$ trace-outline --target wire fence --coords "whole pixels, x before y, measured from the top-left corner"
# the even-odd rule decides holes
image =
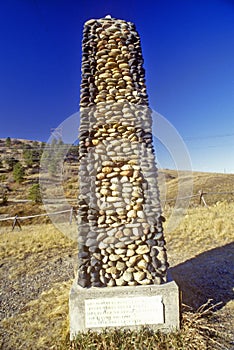
[[[77,213],[73,207],[71,207],[71,209],[54,212],[31,215],[25,216],[19,216],[17,215],[13,216],[9,216],[2,218],[0,218],[0,222],[7,221],[13,221],[12,228],[12,232],[17,225],[21,230],[22,228],[20,222],[24,220],[31,219],[38,217],[47,217],[55,215],[54,216],[66,213],[70,213],[69,216],[69,224],[71,225],[73,218],[77,219],[76,218]],[[207,201],[204,196],[211,195],[234,195],[234,191],[230,192],[205,192],[201,189],[197,194],[193,194],[193,195],[174,198],[172,198],[166,199],[161,201],[165,203],[165,202],[169,203],[171,202],[187,200],[188,199],[199,198],[199,204],[202,205],[202,204],[206,207],[208,207]]]
[[[207,207],[208,207],[205,197],[205,196],[210,195],[214,195],[218,196],[222,195],[228,195],[232,196],[234,195],[234,191],[228,192],[225,191],[221,192],[206,192],[202,190],[199,190],[197,194],[195,194],[188,196],[179,197],[166,199],[167,200],[162,200],[162,202],[173,202],[181,200],[185,200],[189,199],[198,198],[199,200],[199,204],[203,204],[202,203]]]
[[[73,207],[70,208],[72,209],[66,210],[50,213],[45,213],[32,215],[24,216],[18,216],[18,215],[6,217],[4,218],[0,218],[0,222],[5,221],[13,221],[12,226],[12,232],[17,225],[22,231],[21,223],[20,222],[24,220],[30,219],[38,217],[48,217],[52,215],[60,215],[66,213],[70,213],[69,216],[69,223],[71,226],[73,218],[77,219],[76,218],[76,213]]]

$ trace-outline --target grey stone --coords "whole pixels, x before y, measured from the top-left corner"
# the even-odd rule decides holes
[[[96,239],[88,238],[86,242],[86,245],[89,247],[97,245],[97,243]]]

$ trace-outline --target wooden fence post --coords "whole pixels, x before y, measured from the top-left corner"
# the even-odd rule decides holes
[[[206,202],[204,198],[204,194],[203,190],[199,190],[200,198],[199,202],[201,206],[202,201],[206,207],[208,207]]]
[[[73,212],[73,207],[71,207],[70,213],[69,224],[71,225],[72,224]]]
[[[21,231],[22,229],[18,219],[18,215],[15,215],[15,216],[12,227],[12,232],[17,224],[20,229]]]

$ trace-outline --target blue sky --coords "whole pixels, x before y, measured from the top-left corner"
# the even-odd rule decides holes
[[[146,81],[151,108],[165,117],[175,128],[182,137],[188,148],[194,170],[222,172],[234,172],[234,0],[152,0],[138,1],[84,0],[80,1],[64,0],[8,0],[0,2],[0,115],[1,121],[0,138],[6,137],[32,139],[46,141],[50,135],[50,129],[56,127],[79,109],[79,96],[82,30],[84,22],[91,18],[99,18],[109,14],[115,17],[134,22],[140,35],[146,71]],[[170,167],[170,162],[164,150],[159,147],[157,151],[160,165],[164,167]]]

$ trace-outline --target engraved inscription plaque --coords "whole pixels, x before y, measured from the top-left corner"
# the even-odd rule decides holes
[[[162,299],[162,296],[156,295],[158,296],[141,297],[109,298],[89,299],[85,300],[85,326],[88,328],[125,326],[153,324],[160,324],[164,323],[164,307]]]

